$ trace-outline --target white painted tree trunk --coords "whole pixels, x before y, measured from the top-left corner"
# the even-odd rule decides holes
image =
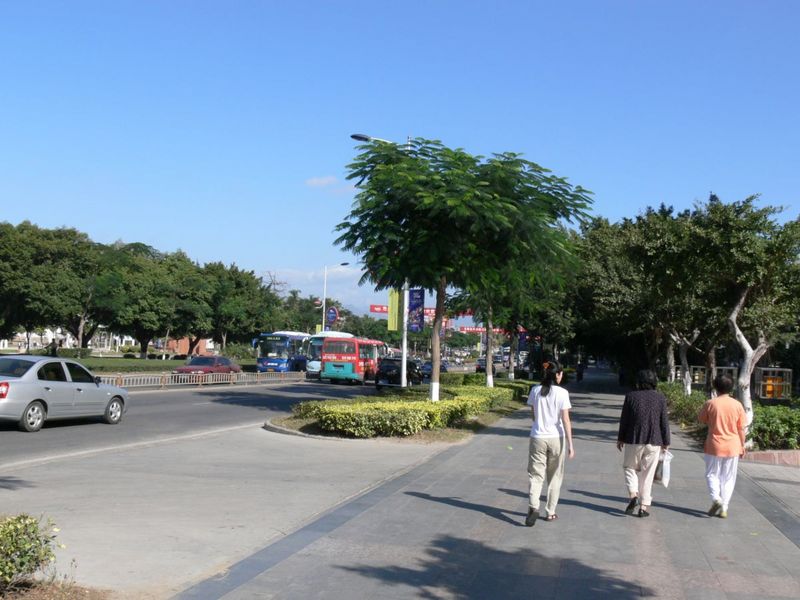
[[[493,356],[492,331],[493,327],[492,322],[492,312],[490,307],[488,314],[486,325],[487,344],[486,347],[486,387],[493,388],[494,384],[493,372],[494,368]]]
[[[691,395],[691,375],[688,362],[688,346],[684,343],[679,344],[679,353],[681,365],[681,381],[683,385],[685,395]]]
[[[430,400],[434,402],[438,402],[440,398],[440,373],[441,355],[440,332],[444,314],[444,305],[446,293],[446,278],[442,275],[437,289],[435,314],[431,342],[432,362],[430,392]]]
[[[667,346],[666,355],[666,360],[668,372],[667,381],[671,383],[675,381],[675,366],[676,368],[674,348],[675,346],[674,341],[670,339]]]
[[[515,328],[511,335],[511,341],[509,355],[509,367],[508,376],[509,380],[515,380],[515,357],[516,351],[518,347],[518,333]]]
[[[739,399],[742,403],[746,413],[748,429],[753,419],[753,410],[750,383],[755,366],[770,347],[762,330],[758,330],[758,346],[754,349],[738,325],[738,316],[745,305],[749,289],[742,292],[739,300],[729,316],[728,321],[734,336],[743,354],[743,364],[740,365],[737,383]],[[753,444],[749,441],[748,447]]]

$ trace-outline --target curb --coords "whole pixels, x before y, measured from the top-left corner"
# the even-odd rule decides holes
[[[747,462],[796,467],[800,467],[800,450],[769,450],[765,451],[752,451],[746,453],[742,460]]]
[[[323,436],[308,434],[295,430],[278,426],[272,423],[271,420],[266,420],[262,428],[267,431],[278,434],[295,436],[304,438],[321,440],[343,442],[357,442],[362,440],[332,436]]]

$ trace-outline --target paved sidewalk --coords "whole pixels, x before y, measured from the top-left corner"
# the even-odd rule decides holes
[[[582,385],[572,390],[576,458],[568,464],[556,523],[540,520],[534,528],[523,527],[527,504],[526,452],[529,423],[527,411],[520,411],[465,445],[451,448],[405,474],[324,515],[316,521],[251,555],[222,575],[202,582],[176,598],[226,599],[394,598],[615,598],[759,599],[800,597],[800,477],[796,468],[743,464],[727,520],[705,516],[710,502],[705,485],[702,455],[681,435],[673,435],[673,473],[669,489],[657,485],[651,519],[625,516],[626,495],[619,453],[614,445],[622,398],[613,381],[589,371]]]

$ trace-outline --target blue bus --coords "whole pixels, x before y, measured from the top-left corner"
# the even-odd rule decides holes
[[[252,341],[257,350],[257,372],[274,372],[305,371],[307,359],[303,352],[303,344],[309,337],[308,333],[289,331],[278,331],[270,333],[262,333]]]

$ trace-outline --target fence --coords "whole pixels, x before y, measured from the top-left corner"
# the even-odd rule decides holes
[[[303,381],[305,377],[305,372],[291,372],[281,373],[275,372],[253,373],[212,373],[206,374],[164,373],[100,375],[102,382],[129,389],[142,387],[157,388],[163,388],[179,386],[231,385],[259,385],[271,383],[277,384],[282,383]]]
[[[754,372],[754,382],[753,391],[756,397],[761,399],[784,400],[791,399],[792,387],[792,369],[757,367]],[[707,376],[705,366],[689,366],[692,386],[698,387],[705,384]],[[738,374],[738,367],[716,367],[717,374],[726,374],[731,377],[736,385]],[[681,380],[681,368],[676,366],[675,377],[676,382]]]

